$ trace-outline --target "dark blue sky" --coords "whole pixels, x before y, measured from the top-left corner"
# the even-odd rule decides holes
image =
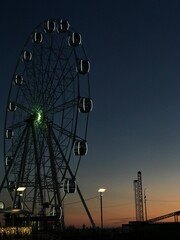
[[[92,96],[94,103],[94,108],[91,114],[88,136],[89,151],[80,168],[79,175],[79,185],[86,198],[96,196],[98,187],[108,188],[105,194],[105,220],[107,224],[117,224],[122,222],[124,218],[133,218],[135,214],[134,207],[134,199],[132,182],[136,177],[137,171],[141,170],[143,174],[144,185],[147,189],[147,199],[149,199],[149,213],[151,217],[178,210],[178,206],[172,206],[172,201],[180,201],[179,183],[180,161],[180,69],[180,1],[157,0],[147,1],[139,0],[101,1],[89,0],[85,1],[77,0],[62,1],[58,0],[46,1],[6,1],[2,4],[0,11],[0,27],[1,31],[0,46],[1,50],[0,59],[0,84],[1,97],[0,106],[1,112],[0,131],[1,135],[0,148],[2,157],[4,118],[8,92],[15,65],[25,41],[33,29],[46,18],[58,18],[67,19],[70,23],[82,36],[87,55],[91,63],[90,79]],[[89,203],[91,210],[95,217],[95,221],[98,222],[97,212],[99,208],[98,200],[96,199]],[[156,200],[169,200],[169,205],[157,211],[156,207],[160,204]],[[73,202],[76,197],[72,196],[68,202]]]

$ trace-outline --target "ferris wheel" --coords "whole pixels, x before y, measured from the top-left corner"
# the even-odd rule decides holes
[[[22,50],[16,65],[8,97],[4,131],[4,154],[5,176],[1,185],[1,190],[6,187],[12,202],[12,208],[17,209],[26,210],[35,216],[46,215],[57,215],[59,219],[62,214],[62,207],[64,198],[66,194],[78,191],[83,204],[85,204],[81,193],[76,182],[76,178],[81,160],[87,153],[88,147],[86,139],[89,113],[91,112],[93,105],[90,95],[89,80],[90,63],[86,55],[82,42],[82,38],[80,34],[72,30],[68,21],[64,20],[51,20],[46,20],[35,28],[28,38]]]

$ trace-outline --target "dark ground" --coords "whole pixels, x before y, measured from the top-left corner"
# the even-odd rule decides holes
[[[180,223],[158,223],[150,224],[144,223],[130,222],[130,223],[118,228],[106,229],[102,230],[98,228],[95,229],[91,228],[87,228],[77,229],[73,227],[67,228],[64,232],[60,232],[56,230],[48,230],[44,229],[43,231],[35,231],[29,236],[17,236],[19,235],[11,236],[7,236],[0,234],[0,240],[39,240],[159,240],[169,240],[180,239]]]
[[[99,229],[67,229],[65,232],[57,234],[54,232],[52,232],[52,236],[49,232],[48,234],[45,233],[37,238],[37,236],[32,239],[37,239],[58,240],[159,240],[167,240],[180,239],[180,223],[161,223],[159,224],[128,224],[129,228],[128,230],[126,225],[125,231],[123,228],[105,229],[102,231]]]

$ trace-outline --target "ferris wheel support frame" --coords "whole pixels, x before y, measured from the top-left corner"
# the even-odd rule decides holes
[[[84,207],[87,214],[91,223],[92,227],[95,228],[96,226],[89,210],[86,203],[80,190],[78,184],[77,186],[77,191]],[[61,149],[60,145],[56,137],[55,136],[54,132],[52,130],[53,136],[53,137],[63,157],[68,171],[72,178],[74,178],[75,177],[71,170],[71,168],[70,168],[68,163],[64,155],[62,150]]]

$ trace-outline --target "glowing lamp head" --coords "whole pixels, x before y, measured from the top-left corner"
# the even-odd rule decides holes
[[[16,191],[19,192],[24,192],[26,188],[27,187],[18,187]]]
[[[97,191],[100,193],[103,193],[107,190],[105,188],[101,188]]]

